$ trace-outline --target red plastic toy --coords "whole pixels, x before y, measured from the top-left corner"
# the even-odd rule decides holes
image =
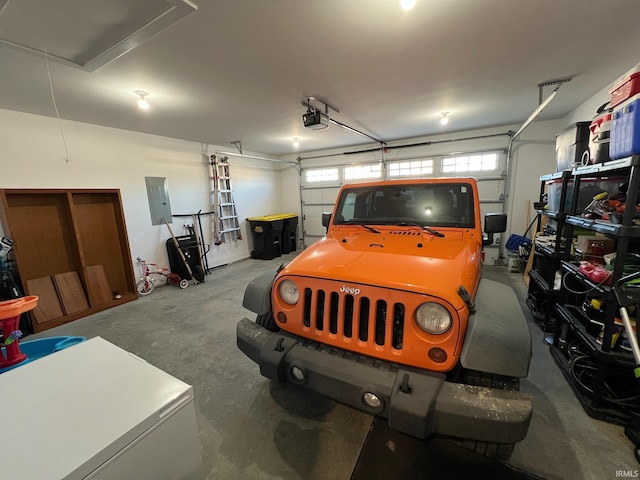
[[[18,299],[0,302],[0,319],[5,340],[3,348],[4,352],[0,349],[0,369],[8,368],[27,360],[27,355],[21,352],[19,346],[19,338],[21,335],[19,328],[19,322],[21,314],[36,308],[38,300],[38,296],[27,296]]]

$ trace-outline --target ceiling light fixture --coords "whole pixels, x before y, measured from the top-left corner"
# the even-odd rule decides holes
[[[416,4],[416,0],[401,0],[400,5],[401,3],[401,8],[405,11],[410,11]]]
[[[150,93],[143,91],[136,91],[135,94],[139,96],[138,105],[139,108],[145,110],[149,108],[149,104],[147,100],[144,98]]]
[[[449,118],[448,116],[450,112],[442,112],[441,115],[440,123],[443,125],[444,125],[448,124],[449,120]]]
[[[293,147],[297,149],[300,145],[299,138],[297,137],[293,137]]]

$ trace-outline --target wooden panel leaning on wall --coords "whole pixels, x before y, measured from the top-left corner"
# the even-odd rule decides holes
[[[33,329],[38,332],[136,299],[135,280],[120,191],[116,189],[0,189],[0,219],[5,235],[13,240],[16,262],[27,294],[43,295],[45,299],[44,307],[35,313],[36,321]]]

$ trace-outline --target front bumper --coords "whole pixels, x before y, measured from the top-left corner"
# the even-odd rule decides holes
[[[349,352],[319,345],[304,345],[285,333],[272,333],[244,317],[237,325],[237,342],[239,349],[258,364],[262,375],[278,382],[289,381],[358,409],[387,418],[391,428],[418,438],[426,438],[432,435],[441,435],[488,442],[513,443],[520,441],[526,436],[532,413],[532,400],[528,394],[517,392],[465,385],[445,381],[444,375],[381,362]],[[366,392],[372,392],[382,400],[380,408],[374,409],[364,404],[363,397]],[[298,380],[291,374],[294,366],[304,373],[304,380]]]

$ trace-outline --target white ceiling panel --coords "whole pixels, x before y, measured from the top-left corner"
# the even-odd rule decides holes
[[[153,35],[195,10],[195,6],[188,1],[176,0],[59,0],[53,1],[31,0],[7,0],[0,10],[0,42],[42,54],[46,53],[56,60],[72,64],[92,71],[132,49]]]
[[[561,118],[640,62],[640,0],[585,1],[581,0],[419,0],[412,11],[402,12],[399,0],[200,0],[197,10],[91,73],[67,64],[50,62],[50,72],[61,118],[219,145],[241,140],[244,149],[277,155],[371,143],[367,139],[333,126],[316,132],[302,126],[302,98],[319,96],[340,109],[332,118],[386,141],[500,125],[521,124],[538,105],[538,84],[559,78],[572,77],[540,116],[541,120]],[[160,0],[142,0],[128,12],[120,1],[10,0],[0,14],[0,39],[15,25],[4,18],[15,3],[28,5],[37,15],[20,20],[20,29],[33,45],[45,44],[51,29],[65,38],[59,52],[81,63],[94,55],[81,53],[105,48],[110,31],[128,31],[118,23],[125,17],[138,25],[162,9]],[[0,108],[54,116],[44,57],[0,43]],[[92,5],[77,10],[61,32],[53,3]],[[148,91],[149,111],[138,111],[134,91]],[[448,126],[439,125],[439,113],[451,112]],[[300,149],[293,149],[292,137],[300,138]]]

